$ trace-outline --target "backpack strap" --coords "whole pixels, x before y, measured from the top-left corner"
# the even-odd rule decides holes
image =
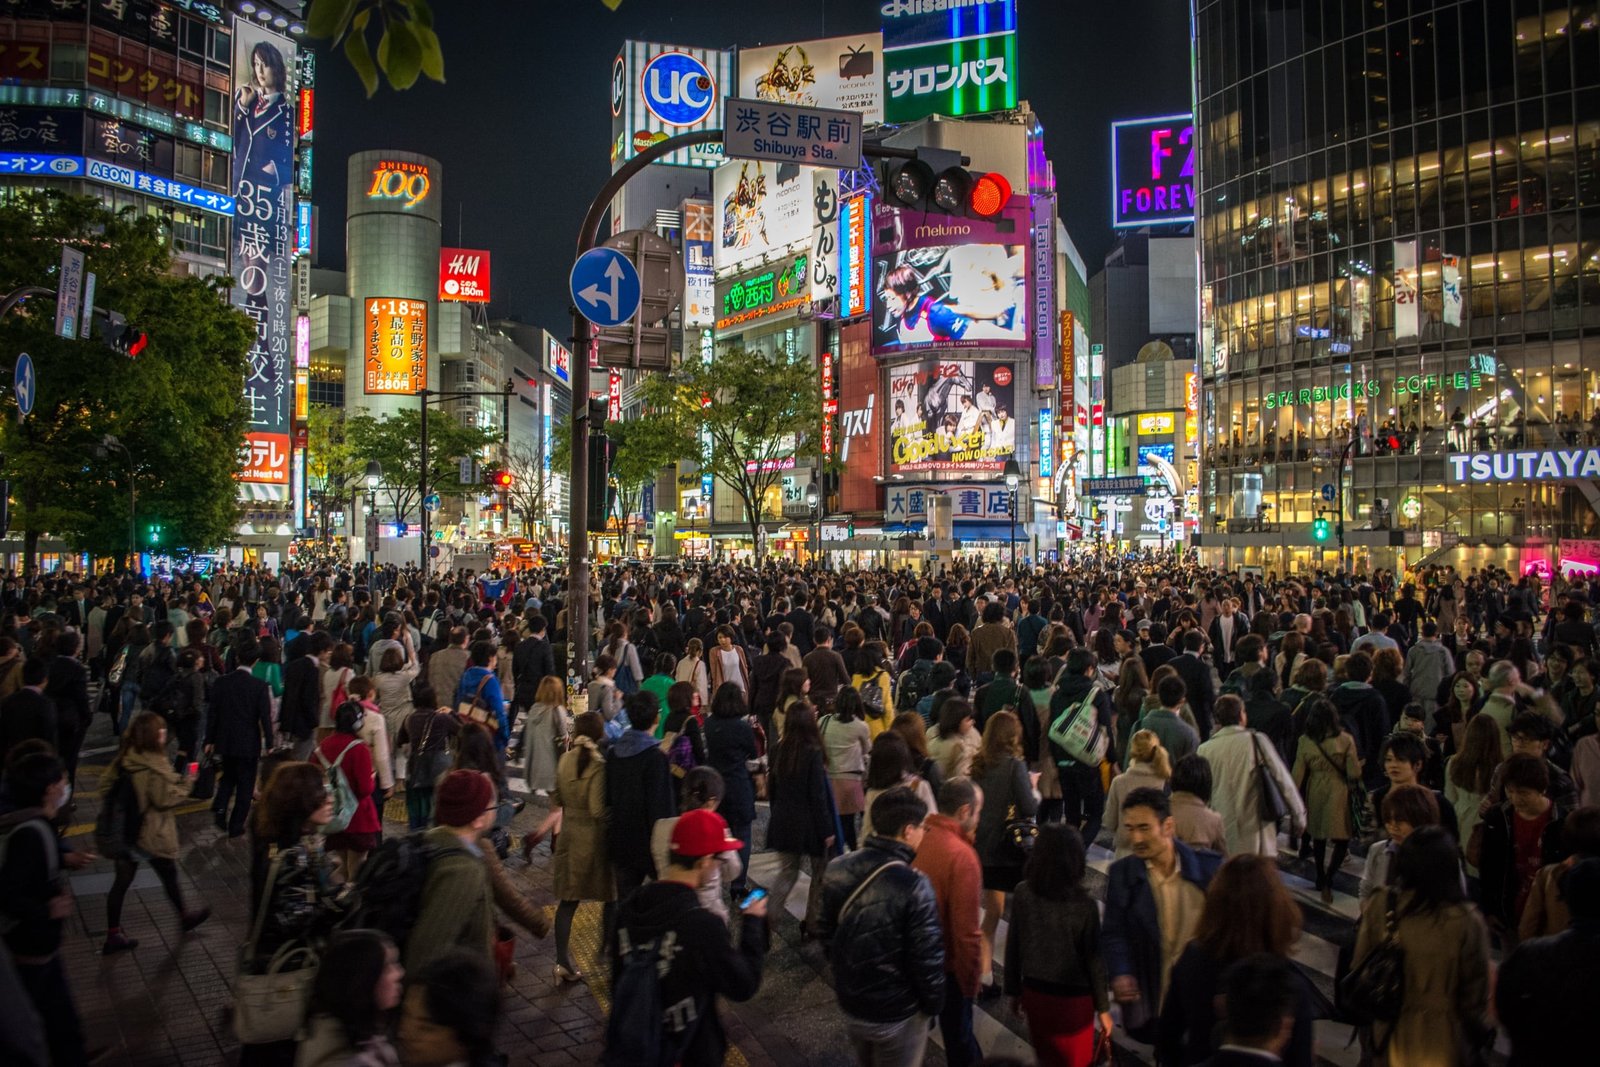
[[[894,859],[881,865],[866,876],[846,900],[840,910],[838,923],[843,923],[844,917],[852,905],[865,889],[882,873],[890,867],[907,867],[903,860]]]

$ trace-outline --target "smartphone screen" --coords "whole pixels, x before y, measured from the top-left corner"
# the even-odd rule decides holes
[[[740,910],[744,910],[748,908],[753,904],[765,898],[768,894],[767,890],[758,887],[751,892],[740,902],[739,906]]]

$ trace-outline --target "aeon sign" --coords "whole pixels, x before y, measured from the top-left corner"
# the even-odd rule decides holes
[[[1197,145],[1192,115],[1184,114],[1112,123],[1113,226],[1123,228],[1167,224],[1192,223],[1195,219],[1195,162]]]
[[[666,52],[656,56],[647,63],[641,74],[641,96],[648,110],[667,125],[685,127],[697,124],[710,115],[716,103],[718,91],[715,79],[710,70],[696,58],[681,52]]]

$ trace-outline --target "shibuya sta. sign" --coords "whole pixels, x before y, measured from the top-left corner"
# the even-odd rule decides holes
[[[1600,448],[1577,448],[1573,449],[1531,450],[1485,453],[1451,453],[1447,458],[1451,483],[1476,484],[1514,481],[1551,481],[1589,479],[1600,479]]]

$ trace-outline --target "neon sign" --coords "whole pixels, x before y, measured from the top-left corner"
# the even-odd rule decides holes
[[[1377,398],[1385,392],[1385,382],[1375,379],[1365,381],[1355,380],[1329,385],[1266,393],[1264,397],[1264,407],[1270,409],[1350,399]],[[1476,371],[1445,374],[1411,375],[1394,380],[1390,391],[1396,396],[1439,393],[1448,391],[1476,389],[1482,386],[1482,376]]]
[[[1113,122],[1111,143],[1113,207],[1112,226],[1119,228],[1194,222],[1195,218],[1195,131],[1192,115],[1186,114]]]
[[[371,200],[404,200],[403,209],[410,210],[426,199],[431,190],[431,178],[428,166],[424,164],[393,161],[382,161],[372,170],[372,183],[366,195]]]

